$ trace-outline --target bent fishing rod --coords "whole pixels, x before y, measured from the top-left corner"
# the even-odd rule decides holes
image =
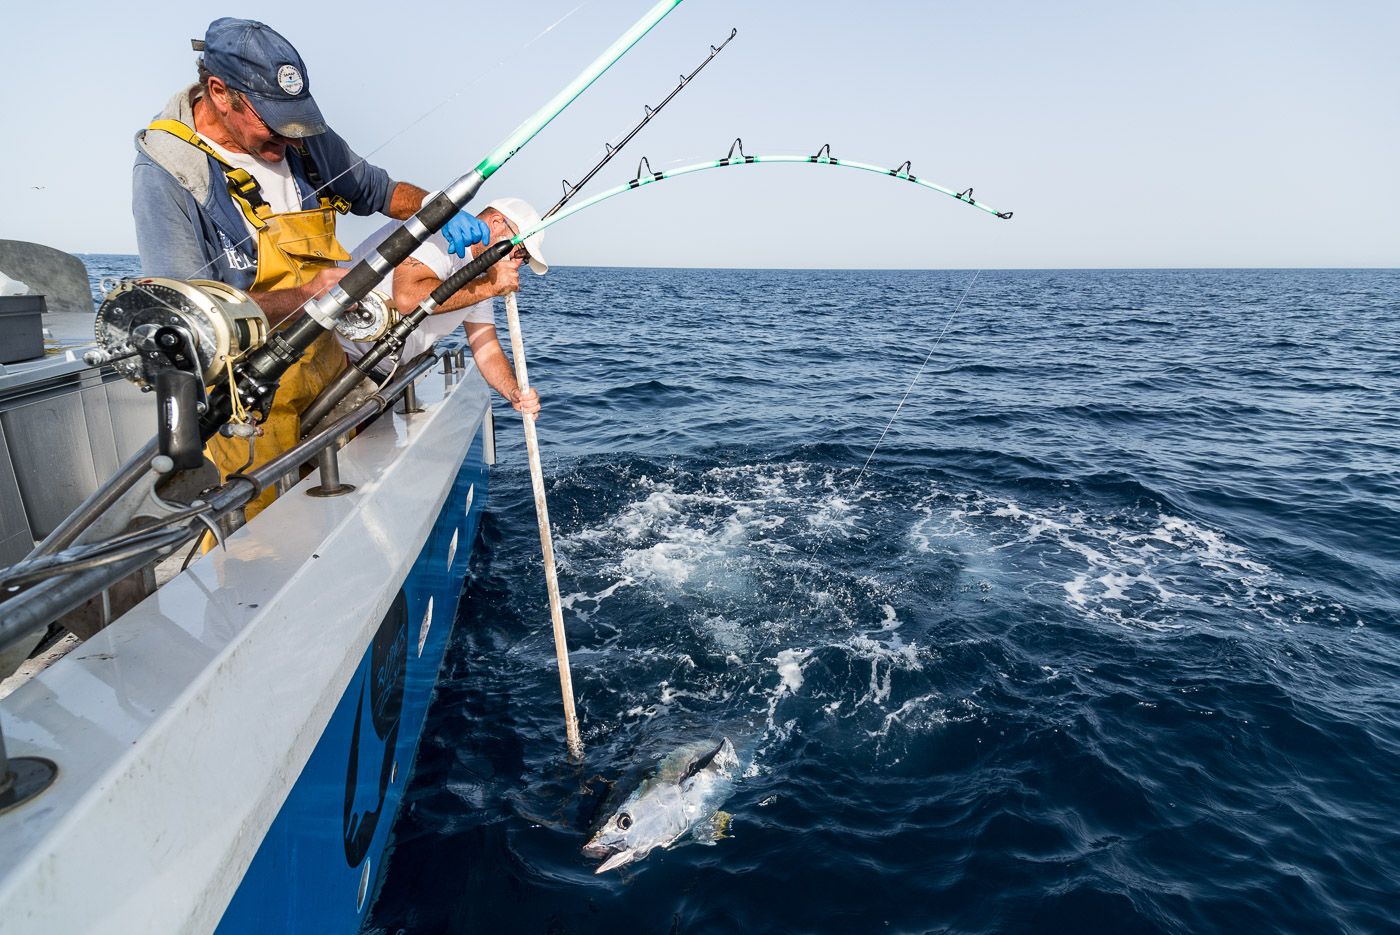
[[[345,311],[365,297],[388,273],[442,227],[470,201],[485,182],[682,1],[660,0],[574,79],[532,115],[474,167],[422,207],[322,297],[304,306],[304,315],[287,328],[275,333],[234,367],[233,390],[222,384],[210,393],[197,423],[201,442],[209,440],[231,419],[237,407],[266,411],[281,376],[323,334],[334,328]],[[185,451],[185,461],[175,467],[192,467],[196,452]],[[162,413],[162,435],[175,433]]]
[[[910,161],[905,161],[895,169],[831,156],[829,143],[812,155],[748,155],[743,152],[742,139],[737,139],[726,157],[663,171],[653,171],[645,156],[639,164],[637,176],[627,182],[592,196],[518,233],[511,238],[491,245],[442,284],[430,299],[442,292],[445,297],[483,273],[525,240],[578,213],[616,196],[659,182],[707,170],[735,166],[779,163],[821,165],[868,171],[936,191],[1004,220],[1012,219],[1013,211],[1000,211],[985,203],[974,199],[972,187],[959,191],[913,175]],[[405,325],[414,317],[418,317],[407,330],[412,330],[427,313],[420,315],[421,307],[398,324]]]
[[[364,379],[372,376],[375,367],[402,349],[407,339],[423,321],[460,289],[514,249],[516,241],[502,241],[485,249],[482,256],[491,255],[491,259],[482,265],[469,264],[446,279],[410,313],[402,317],[360,358],[349,365],[310,405],[301,416],[301,434],[308,435],[322,419]],[[644,117],[615,144],[606,143],[604,156],[575,184],[563,181],[563,196],[543,216],[542,220],[554,216],[686,87],[737,36],[737,28],[732,28],[730,33],[719,46],[711,45],[709,55],[688,74],[680,76],[679,82],[656,106],[644,105]]]
[[[618,195],[655,183],[707,170],[735,166],[782,163],[820,165],[861,170],[908,182],[943,194],[1004,220],[1009,220],[1014,214],[1009,211],[1003,212],[974,199],[971,186],[960,191],[931,182],[912,173],[911,162],[907,160],[894,169],[868,163],[841,159],[831,155],[829,143],[812,155],[746,155],[743,150],[742,139],[736,139],[726,157],[662,171],[653,171],[645,156],[639,164],[637,175],[632,180],[592,196],[551,218],[543,219],[527,231],[522,231],[512,242],[522,241],[575,214]]]

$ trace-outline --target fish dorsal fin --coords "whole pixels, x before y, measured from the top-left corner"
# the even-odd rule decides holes
[[[714,749],[693,761],[685,770],[679,781],[683,782],[708,767],[715,758],[723,749],[726,741],[722,739]]]

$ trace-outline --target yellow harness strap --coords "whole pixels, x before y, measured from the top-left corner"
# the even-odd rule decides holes
[[[270,208],[262,197],[258,183],[247,170],[233,167],[223,158],[190,127],[175,119],[159,119],[152,122],[147,129],[166,132],[204,152],[222,166],[227,180],[229,192],[240,209],[254,227],[260,230],[266,227],[266,217],[271,214]]]
[[[351,204],[340,195],[328,196],[314,161],[306,151],[300,151],[308,182],[318,194],[319,208],[276,213],[263,197],[257,181],[247,170],[234,167],[188,125],[174,119],[160,119],[151,123],[148,128],[168,133],[205,153],[221,166],[227,178],[229,194],[255,233],[257,244],[257,268],[251,290],[267,291],[304,285],[322,269],[351,258],[335,237],[335,215],[350,210]]]

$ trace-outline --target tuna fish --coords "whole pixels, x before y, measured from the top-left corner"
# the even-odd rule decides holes
[[[724,837],[731,816],[718,809],[732,792],[738,773],[738,758],[731,742],[726,738],[718,742],[700,742],[681,746],[662,759],[655,770],[629,796],[583,848],[584,855],[604,859],[595,872],[600,873],[643,859],[655,847],[669,847],[688,833],[698,841],[711,844]]]

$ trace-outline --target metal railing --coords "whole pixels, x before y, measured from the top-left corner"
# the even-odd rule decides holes
[[[130,554],[120,550],[108,555],[101,554],[101,544],[82,544],[68,548],[85,527],[78,518],[60,528],[29,559],[7,570],[12,574],[29,570],[51,570],[54,575],[0,603],[0,651],[9,648],[128,576],[160,560],[208,531],[204,519],[214,521],[241,508],[260,492],[318,457],[357,425],[388,410],[424,374],[436,366],[440,355],[436,348],[420,356],[355,409],[323,427],[286,452],[253,469],[231,476],[205,500],[206,507],[195,511],[199,516],[165,530],[144,530],[150,541],[137,540],[124,543]],[[149,471],[149,451],[143,464],[139,453],[124,465],[115,479],[124,491]],[[103,490],[84,503],[75,514],[95,515],[116,496]],[[175,521],[186,518],[182,510]]]

